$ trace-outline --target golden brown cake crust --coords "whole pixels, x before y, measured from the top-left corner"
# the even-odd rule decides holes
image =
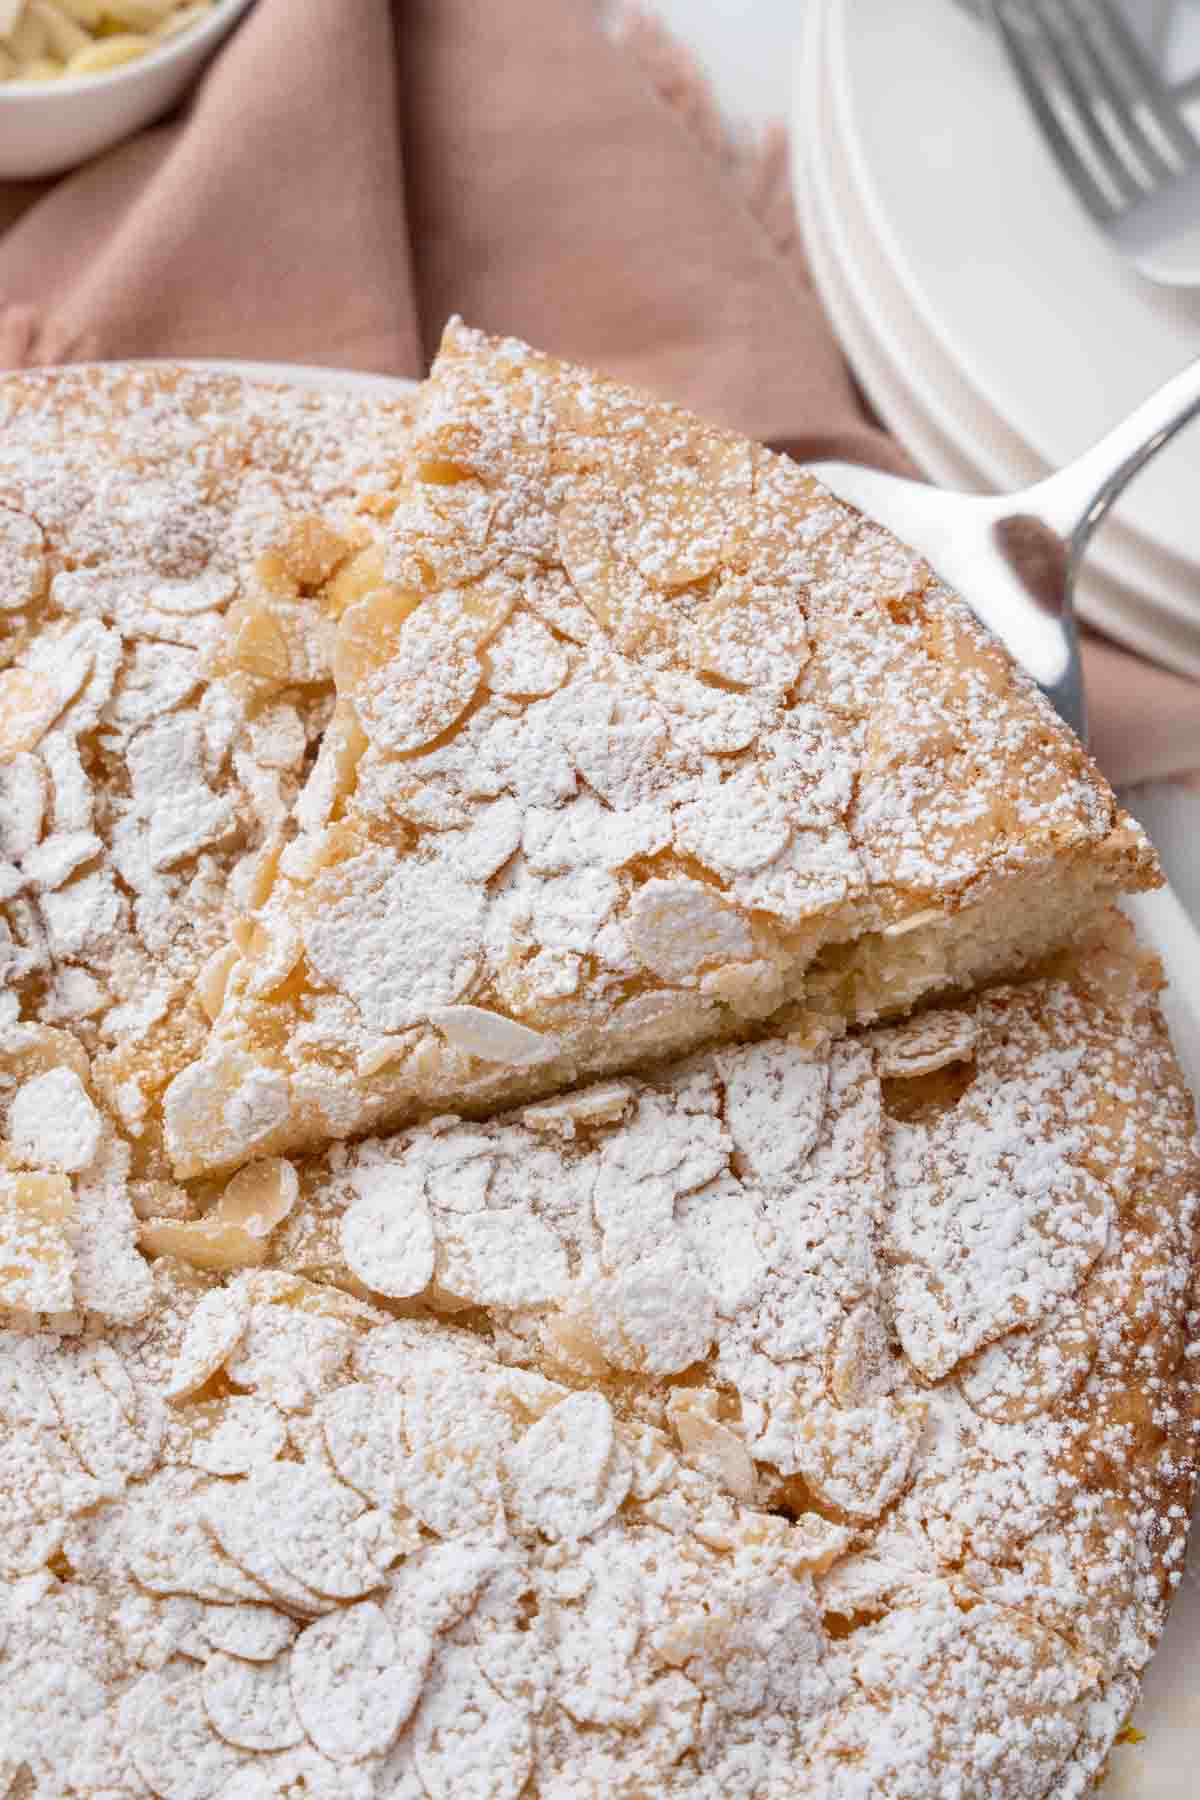
[[[430,376],[388,527],[386,582],[372,590],[341,572],[327,588],[339,701],[322,754],[226,982],[207,1051],[166,1096],[167,1133],[177,1173],[184,1176],[455,1106],[481,1110],[746,1031],[789,1005],[815,1029],[902,1011],[924,996],[1006,973],[1068,937],[1112,892],[1157,880],[1153,852],[1073,737],[970,614],[908,550],[840,503],[798,466],[600,377],[452,324]]]

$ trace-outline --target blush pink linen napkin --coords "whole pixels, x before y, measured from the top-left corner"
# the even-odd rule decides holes
[[[237,356],[420,375],[450,312],[647,386],[716,420],[809,458],[836,456],[907,472],[904,451],[868,421],[806,273],[775,145],[773,157],[744,158],[730,142],[696,72],[655,25],[634,13],[615,34],[588,0],[260,0],[209,72],[187,112],[54,184],[0,185],[0,367],[96,358]],[[1101,643],[1088,646],[1095,749],[1111,778],[1124,784],[1179,774],[1200,766],[1200,687]]]

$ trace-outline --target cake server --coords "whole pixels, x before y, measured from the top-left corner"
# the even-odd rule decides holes
[[[840,498],[876,520],[925,558],[1032,676],[1066,722],[1086,741],[1086,709],[1073,593],[1082,558],[1092,534],[1127,484],[1200,409],[1200,358],[1177,374],[1083,455],[1031,487],[1005,496],[982,496],[949,492],[859,465],[840,462],[813,463],[813,471]]]

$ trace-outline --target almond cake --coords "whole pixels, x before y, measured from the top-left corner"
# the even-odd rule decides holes
[[[1195,1466],[1195,1119],[1156,1001],[1162,975],[1104,896],[1157,879],[1152,852],[1073,740],[929,570],[790,466],[610,384],[454,327],[421,407],[156,367],[0,379],[0,1800],[1075,1800],[1091,1790],[1128,1718],[1182,1569]]]
[[[745,1032],[765,1018],[818,1031],[905,1010],[923,996],[1014,971],[1083,928],[1115,891],[1157,882],[1154,856],[1076,740],[970,613],[916,557],[790,462],[600,377],[452,324],[425,389],[384,537],[325,584],[338,700],[318,760],[222,975],[222,999],[207,1048],[166,1092],[164,1125],[175,1174],[185,1177],[449,1108],[487,1109]]]
[[[1017,985],[819,1046],[782,1037],[707,1051],[638,1079],[605,1081],[480,1124],[444,1117],[414,1131],[243,1169],[204,1216],[142,1227],[150,1292],[133,1322],[14,1313],[0,1335],[0,1547],[5,1583],[0,1780],[56,1800],[333,1800],[594,1799],[1061,1800],[1087,1793],[1128,1717],[1182,1566],[1194,1464],[1192,1272],[1197,1190],[1192,1114],[1156,1004],[1157,969],[1116,916],[1099,937]],[[6,1232],[7,1254],[45,1282],[70,1265],[70,1225],[28,1175],[13,1174],[7,1200],[27,1229]]]

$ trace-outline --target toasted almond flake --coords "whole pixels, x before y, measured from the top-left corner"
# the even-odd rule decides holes
[[[464,631],[462,617],[453,603],[430,599],[408,615],[394,639],[387,633],[375,633],[380,660],[372,665],[374,646],[364,655],[358,651],[359,613],[374,606],[370,598],[347,611],[339,623],[337,660],[339,692],[352,701],[364,731],[375,746],[396,755],[414,752],[449,730],[464,714],[482,685],[483,671],[470,631]],[[369,638],[376,625],[372,617],[364,628]]]
[[[349,1529],[365,1511],[362,1497],[351,1488],[314,1468],[298,1472],[281,1463],[265,1491],[287,1525],[278,1545],[279,1560],[286,1572],[301,1579],[324,1597],[343,1600],[358,1598],[381,1585],[382,1571],[369,1554],[366,1542]]]
[[[275,683],[286,682],[290,672],[290,660],[286,638],[277,619],[263,608],[248,608],[240,614],[230,613],[228,626],[230,659],[234,667],[250,675]]]
[[[532,697],[551,693],[561,686],[567,675],[569,664],[567,655],[561,643],[536,619],[524,612],[511,619],[486,650],[483,660],[486,682],[492,692],[513,696]]]
[[[360,550],[341,566],[321,591],[321,600],[332,617],[339,618],[352,606],[386,586],[384,572],[384,554],[382,545],[373,543]]]
[[[335,1603],[319,1595],[311,1586],[288,1573],[277,1552],[281,1535],[287,1528],[290,1498],[304,1490],[309,1472],[293,1464],[274,1464],[258,1469],[250,1479],[237,1485],[218,1483],[201,1497],[198,1507],[200,1521],[211,1534],[220,1550],[274,1603],[303,1617],[318,1617]]]
[[[675,1390],[667,1406],[682,1450],[687,1461],[711,1474],[720,1484],[742,1500],[753,1501],[758,1491],[753,1462],[742,1438],[727,1426],[694,1405],[685,1404],[687,1397],[704,1390]]]
[[[46,585],[45,540],[41,529],[35,520],[6,507],[0,507],[0,612],[12,612],[29,606],[40,598]]]
[[[227,1605],[246,1601],[262,1603],[271,1599],[269,1591],[231,1559],[198,1520],[174,1509],[142,1512],[128,1559],[130,1574],[150,1594],[164,1597],[183,1596]]]
[[[313,912],[304,929],[305,947],[314,969],[330,985],[354,999],[371,1031],[393,1033],[424,1021],[431,1009],[454,1001],[475,975],[481,950],[485,903],[482,891],[441,862],[373,855],[354,867],[358,879],[348,894],[344,876],[337,869],[319,877],[313,886]],[[413,918],[422,919],[422,931],[411,930]]]
[[[375,1506],[390,1508],[399,1504],[401,1463],[405,1454],[402,1447],[402,1419],[398,1396],[361,1381],[340,1388],[320,1404],[319,1415],[329,1461],[340,1478]]]
[[[599,1083],[580,1094],[524,1108],[521,1121],[529,1129],[572,1139],[580,1126],[600,1125],[614,1122],[622,1117],[630,1102],[632,1091],[624,1082]]]
[[[230,975],[240,959],[240,952],[236,944],[231,942],[212,952],[201,968],[196,980],[196,994],[210,1022],[215,1021],[221,1010]]]
[[[215,1215],[200,1219],[180,1221],[166,1218],[153,1218],[138,1222],[138,1240],[142,1249],[149,1256],[167,1255],[176,1257],[197,1268],[225,1272],[258,1266],[266,1260],[267,1248],[263,1239]]]
[[[249,1298],[245,1287],[237,1283],[203,1294],[192,1312],[164,1391],[165,1398],[178,1400],[190,1396],[206,1384],[231,1354],[244,1334],[249,1318]]]
[[[474,1305],[506,1307],[543,1304],[559,1298],[568,1286],[569,1264],[563,1245],[545,1223],[523,1206],[488,1211],[460,1213],[447,1210],[439,1215],[437,1226],[436,1280],[439,1291]]]
[[[829,1378],[830,1389],[839,1406],[846,1408],[864,1407],[896,1387],[899,1375],[882,1317],[874,1304],[863,1302],[851,1310],[838,1329],[830,1359]]]
[[[298,1628],[295,1621],[265,1605],[240,1604],[229,1606],[206,1606],[198,1623],[200,1634],[215,1650],[252,1662],[270,1662],[291,1646]]]
[[[909,1077],[929,1073],[955,1062],[969,1060],[973,1053],[978,1035],[976,1023],[967,1013],[953,1011],[941,1011],[923,1015],[899,1025],[876,1033],[873,1040],[877,1069],[882,1076]]]
[[[268,1463],[282,1452],[288,1435],[281,1414],[267,1402],[248,1395],[231,1395],[190,1405],[182,1419],[189,1434],[187,1458],[192,1466],[214,1476],[228,1477],[249,1474]]]
[[[272,1663],[249,1662],[218,1649],[208,1660],[204,1668],[202,1692],[205,1711],[214,1729],[225,1742],[237,1748],[254,1751],[279,1751],[301,1742],[304,1734],[292,1704],[288,1660],[285,1656]]]
[[[746,960],[753,954],[754,942],[747,922],[713,890],[693,880],[653,878],[636,891],[629,910],[628,929],[631,943],[645,966],[667,981],[686,981],[710,962]]]
[[[818,1403],[807,1412],[801,1423],[796,1452],[803,1475],[820,1499],[856,1519],[876,1519],[902,1490],[908,1480],[923,1426],[923,1409],[916,1404],[903,1405],[887,1397],[864,1407],[841,1409]]]
[[[203,1168],[224,1167],[246,1161],[287,1117],[290,1110],[290,1084],[284,1074],[261,1068],[242,1052],[218,1050],[211,1058],[182,1070],[169,1085],[163,1103],[165,1134],[177,1177],[185,1178]]]
[[[213,1732],[204,1706],[200,1673],[175,1667],[168,1675],[150,1678],[138,1691],[136,1721],[130,1744],[130,1757],[137,1772],[158,1800],[213,1800],[241,1763],[242,1755]]]
[[[411,1714],[422,1689],[432,1654],[432,1639],[425,1633],[412,1628],[396,1633],[378,1606],[366,1601],[317,1622],[304,1633],[290,1656],[292,1693],[301,1722],[316,1749],[339,1763],[360,1761],[387,1751]]]
[[[266,1238],[290,1213],[299,1196],[299,1180],[293,1165],[285,1159],[271,1158],[244,1166],[228,1183],[212,1215],[223,1224],[230,1224],[257,1238]]]
[[[6,760],[22,752],[33,750],[66,704],[57,685],[46,676],[21,668],[11,668],[0,673],[0,760]]]
[[[101,1141],[102,1118],[73,1069],[60,1066],[22,1084],[13,1097],[9,1113],[8,1134],[13,1149],[20,1159],[40,1168],[53,1169],[67,1174],[82,1171],[93,1161]]]
[[[506,1469],[514,1485],[512,1503],[517,1518],[526,1527],[553,1539],[579,1540],[597,1531],[618,1509],[628,1493],[633,1474],[630,1460],[615,1438],[611,1408],[600,1394],[583,1393],[571,1396],[550,1409],[507,1454]]]
[[[481,1651],[472,1646],[455,1646],[444,1653],[413,1726],[416,1767],[428,1800],[457,1800],[465,1791],[488,1795],[489,1800],[518,1800],[534,1769],[535,1747],[527,1697],[500,1695],[480,1666]]]
[[[552,1059],[557,1053],[558,1047],[554,1039],[505,1016],[477,1006],[461,1004],[431,1009],[430,1020],[447,1038],[454,1047],[480,1059],[514,1067],[525,1066]]]
[[[36,1174],[0,1174],[0,1304],[25,1314],[68,1312],[73,1304],[76,1257],[74,1244],[75,1204],[70,1184],[65,1176]]]
[[[715,596],[701,607],[696,616],[692,651],[694,667],[736,687],[758,692],[785,691],[794,685],[811,654],[800,594],[786,589],[757,585],[735,576],[725,580]]]
[[[340,694],[349,696],[387,666],[400,642],[403,626],[421,603],[421,595],[402,592],[379,581],[354,603],[349,600],[350,587],[356,579],[351,563],[330,591],[339,621],[332,668]],[[357,565],[361,574],[373,569],[382,557],[374,547],[363,554]]]
[[[339,1232],[341,1247],[349,1268],[369,1289],[389,1297],[402,1298],[420,1293],[428,1284],[434,1272],[435,1246],[433,1223],[422,1189],[401,1171],[378,1171],[370,1192],[353,1203],[342,1217]]]

